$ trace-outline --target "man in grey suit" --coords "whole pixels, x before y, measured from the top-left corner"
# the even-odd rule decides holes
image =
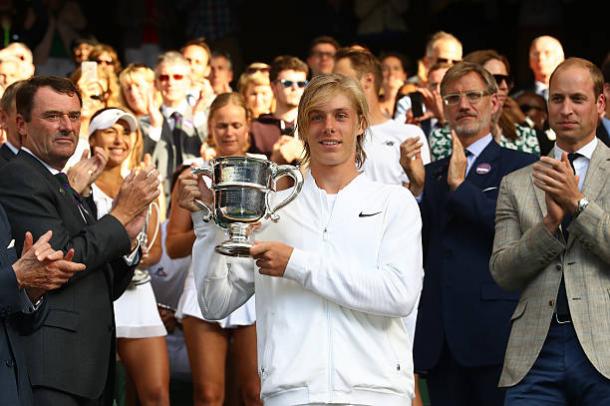
[[[162,97],[162,104],[159,111],[154,111],[150,117],[150,127],[147,122],[142,123],[142,128],[144,139],[144,153],[149,153],[164,182],[165,193],[169,196],[170,188],[169,181],[174,171],[186,161],[199,156],[203,137],[202,127],[204,126],[205,114],[193,115],[193,107],[188,103],[187,98],[188,93],[191,88],[191,68],[188,61],[179,53],[175,51],[170,51],[161,55],[155,68],[155,85]],[[204,108],[199,105],[199,109]]]
[[[610,404],[610,247],[610,194],[606,185],[610,172],[610,150],[596,138],[596,124],[605,107],[605,99],[602,93],[603,78],[598,68],[590,62],[579,58],[570,58],[559,65],[551,76],[548,106],[550,124],[558,137],[552,153],[535,164],[505,177],[502,183],[497,205],[495,242],[490,263],[492,275],[499,285],[507,289],[521,290],[520,300],[512,317],[512,327],[499,386],[508,387],[505,405],[530,405],[567,404],[590,405]]]

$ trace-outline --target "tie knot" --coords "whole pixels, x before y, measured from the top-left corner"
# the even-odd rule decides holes
[[[572,168],[575,173],[576,171],[574,166],[574,162],[576,158],[583,156],[579,153],[575,152],[576,153],[568,153],[568,158],[570,165]]]
[[[182,127],[183,116],[180,112],[176,111],[172,113],[171,116],[173,119],[175,124],[175,128],[181,129]]]
[[[62,185],[63,186],[69,185],[69,181],[67,176],[65,173],[61,172],[60,172],[55,175],[55,176],[60,182]]]

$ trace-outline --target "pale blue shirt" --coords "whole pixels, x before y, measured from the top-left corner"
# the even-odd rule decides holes
[[[490,132],[489,134],[476,141],[464,149],[469,150],[470,154],[467,158],[467,163],[466,176],[467,176],[473,164],[478,157],[489,144],[494,140]]]
[[[573,162],[575,173],[579,178],[579,185],[578,183],[579,190],[583,190],[582,189],[592,155],[599,141],[595,136],[593,140],[575,152],[581,155],[576,157]],[[562,154],[567,151],[564,151],[555,144],[553,152],[554,158],[561,161]]]

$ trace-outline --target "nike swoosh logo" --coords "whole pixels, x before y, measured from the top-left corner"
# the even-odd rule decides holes
[[[371,213],[366,213],[360,212],[359,215],[360,218],[369,217],[371,217],[379,214],[383,212],[381,211],[377,212]]]

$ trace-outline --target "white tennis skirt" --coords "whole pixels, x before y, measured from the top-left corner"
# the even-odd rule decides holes
[[[158,312],[155,296],[150,282],[128,287],[125,291],[114,303],[116,331],[117,338],[140,338],[166,336],[167,332]]]
[[[205,319],[202,315],[198,303],[193,271],[191,266],[185,282],[184,289],[179,301],[176,316],[179,320],[187,316],[193,317],[210,322],[219,324],[221,328],[234,328],[242,326],[248,326],[254,324],[256,320],[255,299],[254,295],[245,303],[224,319],[210,321]]]

